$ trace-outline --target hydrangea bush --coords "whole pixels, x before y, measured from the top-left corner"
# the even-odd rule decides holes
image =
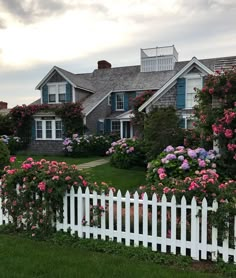
[[[196,172],[204,169],[216,169],[216,154],[214,150],[207,151],[203,148],[195,148],[197,149],[186,148],[183,146],[179,146],[175,148],[171,146],[167,146],[161,154],[154,160],[148,163],[147,178],[148,183],[158,183],[165,179],[172,179],[174,178],[183,179],[186,177],[191,177],[195,176]]]
[[[63,149],[66,155],[77,157],[93,155],[105,156],[106,155],[106,151],[109,147],[111,143],[111,139],[109,136],[105,136],[87,135],[79,136],[78,134],[74,134],[71,138],[66,138],[63,142]]]
[[[64,162],[48,161],[42,159],[39,161],[35,161],[31,158],[27,158],[18,169],[14,167],[14,158],[11,158],[12,165],[5,167],[1,182],[1,191],[2,205],[3,209],[7,210],[11,218],[15,228],[19,230],[26,230],[32,233],[33,236],[37,234],[41,235],[50,233],[53,229],[52,225],[55,221],[56,215],[60,215],[63,205],[63,197],[66,191],[73,186],[75,190],[80,186],[84,191],[88,186],[91,191],[95,190],[99,192],[108,192],[108,185],[103,182],[101,184],[91,183],[82,175],[75,165],[69,165]]]
[[[140,166],[144,165],[145,161],[145,157],[144,152],[142,149],[142,141],[139,140],[135,138],[129,139],[124,138],[117,141],[111,143],[111,147],[107,150],[106,154],[111,156],[110,162],[112,166],[119,168],[127,169],[132,167],[135,166]]]

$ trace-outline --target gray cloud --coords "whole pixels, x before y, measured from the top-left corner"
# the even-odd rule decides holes
[[[24,0],[18,1],[20,0],[0,0],[0,5],[2,9],[6,11],[13,16],[17,18],[22,22],[26,24],[35,22],[43,18],[53,16],[64,13],[69,10],[75,9],[90,10],[95,11],[93,12],[107,13],[107,8],[100,4],[87,4],[86,2],[80,1],[70,3],[70,1],[60,0],[34,0],[28,1]],[[1,27],[1,20],[0,22],[0,29]]]

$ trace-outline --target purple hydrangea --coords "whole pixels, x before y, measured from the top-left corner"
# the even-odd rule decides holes
[[[192,150],[193,149],[188,149],[188,151],[187,152],[189,157],[192,158],[196,158],[197,156],[197,155],[196,151]]]
[[[184,170],[188,170],[190,167],[188,161],[185,159],[180,167],[180,168]]]
[[[176,155],[174,154],[169,154],[166,156],[166,160],[172,160],[176,159]]]
[[[170,145],[168,146],[163,150],[166,152],[173,152],[174,150],[174,148]]]

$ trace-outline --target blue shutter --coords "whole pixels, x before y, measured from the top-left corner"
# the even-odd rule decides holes
[[[48,86],[46,85],[45,84],[42,88],[42,102],[43,104],[47,104],[48,102]]]
[[[112,93],[111,96],[111,110],[113,113],[116,109],[116,104],[115,93]]]
[[[179,127],[181,128],[185,128],[185,119],[183,118],[181,118],[179,122]]]
[[[136,92],[129,92],[129,99],[128,97],[129,101],[129,105],[128,109],[133,109],[133,101],[136,96]]]
[[[185,100],[186,86],[186,82],[185,78],[179,78],[177,81],[177,92],[176,105],[177,109],[181,109],[185,108]]]
[[[33,120],[32,123],[31,136],[32,140],[35,140],[36,136],[36,129],[35,124],[35,120]]]
[[[67,104],[68,102],[72,102],[72,88],[71,84],[67,83],[66,86],[66,100]]]
[[[125,92],[127,93],[124,93],[124,111],[128,111],[129,109],[129,93]]]
[[[105,119],[104,122],[104,133],[110,133],[111,131],[111,120],[109,119]]]

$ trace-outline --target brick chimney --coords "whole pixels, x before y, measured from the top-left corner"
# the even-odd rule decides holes
[[[101,60],[97,62],[98,66],[98,69],[105,69],[113,67],[112,66],[110,63],[105,60]]]
[[[7,109],[8,105],[8,103],[1,101],[0,102],[0,110],[3,109]]]

